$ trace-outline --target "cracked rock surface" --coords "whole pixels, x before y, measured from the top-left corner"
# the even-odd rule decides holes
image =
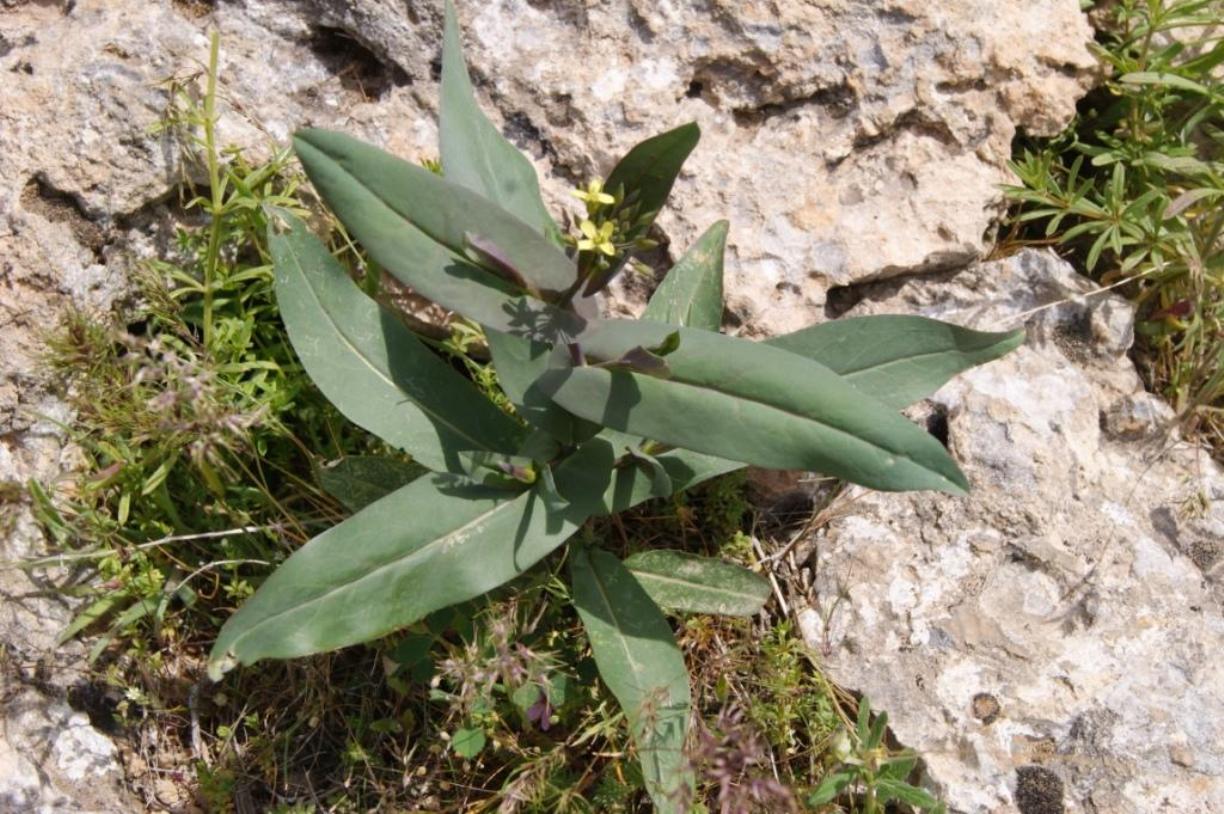
[[[1172,434],[1170,408],[1144,392],[1126,352],[1132,342],[1130,305],[1097,289],[1052,254],[1029,251],[933,281],[870,286],[849,314],[916,313],[980,328],[1003,329],[1026,320],[1030,337],[1016,353],[957,377],[932,397],[931,408],[946,419],[948,445],[974,486],[969,497],[864,493],[813,542],[814,591],[800,624],[835,680],[867,693],[874,706],[887,709],[897,738],[921,752],[934,785],[962,812],[1207,814],[1224,809],[1224,681],[1219,660],[1224,648],[1224,474],[1206,452]]]
[[[1106,298],[1087,310],[1051,309],[1024,350],[945,389],[935,400],[947,414],[950,442],[980,491],[968,503],[927,496],[866,498],[862,517],[841,521],[818,546],[820,602],[849,565],[858,591],[825,631],[807,626],[841,680],[889,708],[902,740],[929,753],[931,777],[960,811],[1004,811],[1055,795],[1068,811],[1194,811],[1198,800],[1218,800],[1220,687],[1202,665],[1219,646],[1219,476],[1184,445],[1158,457],[1149,449],[1168,409],[1144,393],[1123,354],[1130,314],[1122,302]],[[823,319],[830,290],[874,280],[962,267],[988,250],[1013,136],[1057,132],[1093,79],[1088,27],[1075,0],[948,0],[665,0],[458,0],[471,69],[483,107],[536,162],[553,209],[571,205],[566,188],[608,168],[633,143],[673,125],[695,119],[705,132],[659,225],[674,257],[719,217],[731,219],[728,324],[750,335],[782,332]],[[172,244],[177,188],[185,170],[175,144],[153,129],[168,102],[167,77],[189,78],[207,59],[207,30],[221,30],[221,141],[266,153],[301,125],[340,128],[410,159],[434,155],[441,11],[437,0],[0,0],[0,482],[55,481],[75,465],[58,423],[72,423],[39,362],[41,335],[69,306],[103,312],[125,301],[132,265]],[[54,646],[74,607],[48,590],[47,574],[3,569],[0,573],[0,810],[131,811],[113,749],[66,701],[84,660],[80,645]],[[929,312],[991,324],[1088,285],[1043,256],[1026,256],[956,276],[916,277],[855,307]],[[26,503],[5,504],[0,561],[37,556],[45,550]],[[642,282],[625,280],[612,308],[631,313],[643,302]],[[1201,513],[1186,512],[1185,499],[1207,494]]]
[[[610,0],[600,3],[494,0],[460,5],[471,67],[490,107],[553,181],[545,186],[559,204],[564,185],[606,171],[630,146],[651,134],[687,121],[698,121],[704,134],[660,223],[677,253],[720,217],[731,220],[727,287],[730,311],[751,328],[775,333],[811,323],[829,288],[891,274],[964,265],[987,249],[1016,130],[1052,135],[1070,120],[1076,100],[1092,82],[1091,33],[1074,0],[1042,0],[1021,4],[982,0],[930,3],[923,0],[697,1]],[[427,106],[433,106],[431,71],[437,53],[436,10],[429,4],[411,3],[407,21],[401,3],[384,0],[310,0],[323,22],[346,31],[403,70]]]

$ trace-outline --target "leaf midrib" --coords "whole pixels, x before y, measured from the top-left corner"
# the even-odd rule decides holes
[[[891,366],[937,356],[947,356],[953,354],[974,354],[989,351],[1008,341],[1004,339],[972,351],[951,351],[943,350],[931,351],[892,359],[885,361],[856,368],[852,367],[836,371],[845,378],[887,368]],[[778,345],[778,349],[795,353],[784,346]]]
[[[289,243],[288,248],[294,260],[299,276],[305,280],[307,289],[319,310],[325,315],[328,324],[349,350],[392,389],[402,394],[407,402],[411,404],[432,420],[442,425],[455,435],[475,445],[477,449],[492,452],[500,451],[473,437],[431,408],[412,398],[406,393],[386,374],[369,360],[352,342],[320,298],[319,293],[312,284],[309,275],[305,273],[301,259],[293,246]],[[407,449],[409,453],[415,455],[415,450]]]
[[[895,450],[817,418],[802,413],[792,412],[786,409],[752,397],[726,391],[716,385],[696,384],[673,378],[665,380],[669,384],[705,392],[713,392],[731,399],[748,402],[773,411],[787,417],[810,421],[833,432],[849,438],[875,449],[906,460],[923,471],[936,475],[957,488],[963,488],[946,475],[916,460],[911,454]],[[612,373],[608,371],[598,371],[610,377]],[[587,367],[574,370],[595,370]],[[637,374],[627,373],[635,378]]]
[[[697,591],[712,594],[722,594],[745,599],[757,600],[761,598],[755,594],[746,593],[730,589],[713,587],[681,578],[663,575],[656,572],[645,570],[639,567],[627,566],[628,570],[637,578],[646,578],[665,583],[689,587]]]
[[[374,567],[360,575],[333,586],[323,593],[283,609],[263,618],[237,636],[227,648],[227,652],[234,652],[238,644],[262,628],[287,614],[297,612],[325,600],[342,591],[346,591],[389,568],[432,553],[439,546],[443,546],[451,542],[457,536],[484,522],[496,513],[513,505],[525,493],[521,493],[512,500],[502,502],[457,527],[413,550],[395,557]]]
[[[621,632],[623,628],[622,622],[609,598],[604,582],[597,568],[593,557],[587,552],[587,559],[597,590],[610,618],[612,619],[617,636],[617,640],[625,654],[626,660],[630,665],[636,679],[641,677],[641,667],[633,656],[632,652],[625,641],[627,637]],[[635,710],[634,718],[638,717]]]

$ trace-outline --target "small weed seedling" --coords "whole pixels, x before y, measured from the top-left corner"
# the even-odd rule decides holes
[[[853,728],[839,733],[839,743],[834,747],[842,762],[831,771],[809,797],[808,803],[813,806],[827,805],[846,793],[856,791],[860,794],[862,814],[881,814],[893,802],[904,803],[918,810],[942,814],[947,809],[926,791],[907,782],[916,765],[917,757],[909,752],[891,752],[884,741],[887,725],[887,714],[881,711],[872,722],[869,701],[864,697],[859,703],[857,719]]]
[[[212,649],[208,671],[216,679],[240,664],[302,656],[376,639],[512,581],[569,540],[591,518],[613,514],[743,466],[813,470],[878,489],[966,492],[966,479],[938,441],[898,413],[960,371],[1004,354],[1022,341],[1022,333],[982,333],[912,316],[833,321],[758,344],[720,334],[725,221],[713,225],[669,272],[638,321],[594,317],[590,299],[630,262],[633,251],[652,247],[649,231],[699,133],[689,123],[633,147],[606,177],[577,191],[586,206],[574,237],[567,237],[546,211],[532,166],[478,110],[461,55],[455,11],[448,2],[441,82],[440,175],[338,133],[304,129],[293,138],[296,153],[319,194],[374,263],[420,295],[480,326],[510,413],[430,349],[394,312],[366,294],[299,217],[285,209],[268,208],[268,232],[279,309],[298,358],[320,390],[344,414],[429,470],[406,483],[370,471],[368,458],[331,473],[327,487],[357,513],[309,541],[285,561],[225,624]],[[684,753],[691,714],[689,675],[663,609],[751,616],[770,593],[759,575],[732,563],[666,550],[644,550],[622,561],[584,535],[568,547],[569,591],[603,682],[622,708],[647,790],[659,812],[681,811],[693,794],[694,776]],[[479,753],[483,733],[473,727],[454,733],[459,756]]]

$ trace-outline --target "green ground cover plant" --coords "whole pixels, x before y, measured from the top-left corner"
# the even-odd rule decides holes
[[[1224,450],[1224,161],[1224,80],[1224,41],[1220,28],[1224,7],[1218,0],[1121,0],[1096,10],[1101,29],[1093,49],[1109,76],[1103,87],[1086,98],[1075,121],[1056,139],[1028,144],[1011,166],[1021,183],[1008,188],[1019,241],[1052,242],[1071,254],[1078,266],[1108,285],[1120,285],[1139,305],[1140,358],[1152,388],[1168,397],[1186,426]]]

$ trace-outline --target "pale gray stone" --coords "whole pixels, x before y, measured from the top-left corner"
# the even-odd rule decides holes
[[[932,785],[960,812],[1021,812],[1057,785],[1067,812],[1206,814],[1224,809],[1224,744],[1218,736],[1224,713],[1224,680],[1218,665],[1224,642],[1219,544],[1224,528],[1224,474],[1206,451],[1179,439],[1164,410],[1151,410],[1163,424],[1159,432],[1101,432],[1102,416],[1121,403],[1144,404],[1148,399],[1125,351],[1131,340],[1129,304],[1096,288],[1051,254],[1028,251],[1001,261],[978,265],[935,283],[919,280],[870,287],[849,314],[918,313],[987,330],[1029,325],[1027,344],[1005,358],[959,376],[934,395],[930,403],[947,417],[949,447],[974,485],[971,496],[865,493],[815,541],[815,590],[800,618],[806,637],[824,653],[824,666],[836,681],[866,693],[878,708],[887,709],[895,735],[924,756]],[[987,695],[996,714],[981,715],[981,698]]]
[[[1201,516],[1186,515],[1182,501],[1194,488],[1193,450],[1180,445],[1160,458],[1099,415],[1123,398],[1139,399],[1138,379],[1126,360],[1131,312],[1122,300],[1091,297],[1091,286],[1043,255],[1026,254],[968,277],[908,282],[889,306],[994,327],[1069,295],[1078,299],[1032,316],[1034,341],[1012,357],[950,384],[932,403],[948,415],[951,442],[979,489],[974,499],[874,496],[832,530],[821,554],[821,592],[853,562],[852,602],[833,620],[831,670],[890,710],[902,740],[926,752],[933,776],[957,809],[986,811],[1053,786],[1046,769],[1062,782],[1070,804],[1117,812],[1141,799],[1187,804],[1217,793],[1220,679],[1202,668],[1220,633],[1218,587],[1221,489],[1214,480]],[[535,161],[554,210],[575,206],[566,188],[601,172],[638,140],[685,121],[697,120],[705,134],[659,224],[673,258],[713,221],[729,217],[728,304],[738,329],[750,335],[782,332],[822,319],[831,288],[866,296],[863,281],[960,267],[989,249],[1014,134],[1057,132],[1093,79],[1089,31],[1075,0],[918,2],[665,0],[459,2],[470,63],[484,109]],[[201,175],[155,127],[169,100],[165,79],[195,75],[206,61],[211,27],[221,31],[221,140],[266,155],[304,124],[345,130],[410,159],[435,156],[440,3],[423,0],[250,0],[220,3],[211,15],[169,0],[81,0],[62,4],[4,0],[0,18],[0,464],[0,481],[53,480],[73,468],[74,454],[48,416],[72,420],[48,391],[40,335],[71,305],[101,312],[128,296],[130,266],[171,246],[175,217],[167,215],[182,177]],[[53,645],[74,609],[43,591],[42,575],[0,570],[0,640],[24,665],[7,680],[0,743],[0,801],[13,810],[134,810],[117,788],[114,754],[58,698],[77,674],[81,651]],[[45,550],[27,508],[18,505],[0,559],[36,556]],[[968,717],[972,699],[984,691],[999,699],[993,723]],[[614,313],[639,309],[643,291],[626,283],[613,293]],[[49,695],[32,688],[25,665],[46,664]]]

